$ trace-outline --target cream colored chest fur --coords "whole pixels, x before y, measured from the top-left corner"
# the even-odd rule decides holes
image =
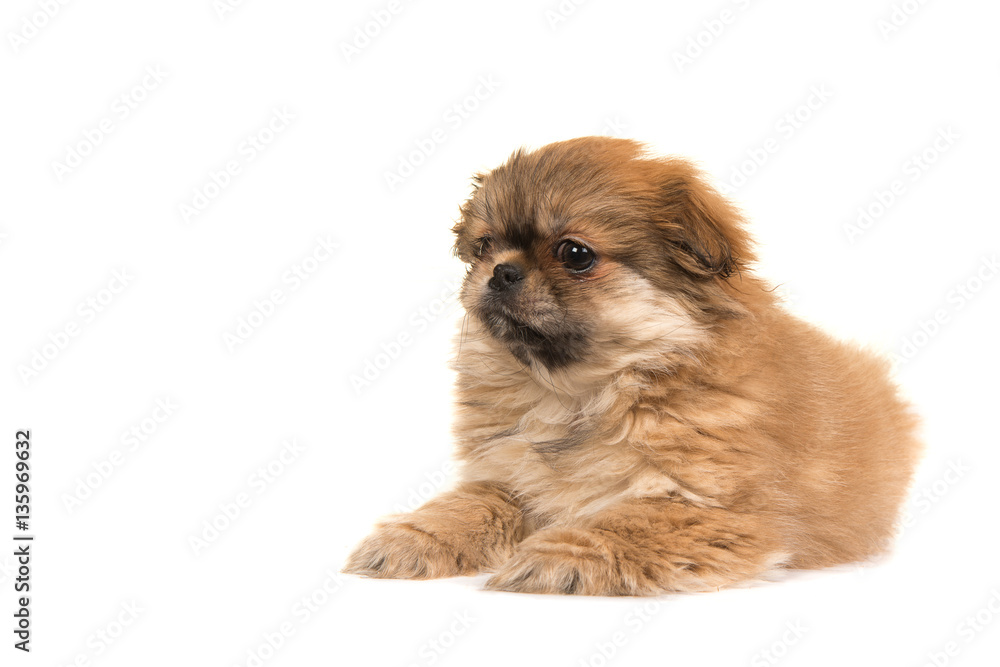
[[[497,429],[501,436],[488,438],[465,463],[463,478],[468,480],[501,482],[513,489],[525,507],[535,514],[542,525],[585,518],[627,498],[681,496],[700,504],[714,504],[685,489],[683,485],[657,468],[634,442],[636,425],[630,414],[623,415],[616,425],[597,424],[588,419],[582,407],[552,393],[546,393],[511,413],[505,428]]]

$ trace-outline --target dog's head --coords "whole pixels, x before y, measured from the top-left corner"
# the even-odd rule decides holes
[[[457,256],[470,265],[461,296],[464,308],[522,363],[557,371],[588,363],[611,371],[639,362],[654,353],[691,347],[718,319],[732,317],[741,309],[722,283],[742,270],[752,255],[738,212],[701,178],[695,167],[683,160],[650,156],[640,143],[623,139],[588,137],[552,144],[533,152],[517,151],[501,167],[474,177],[475,191],[461,209],[461,218],[455,226]]]

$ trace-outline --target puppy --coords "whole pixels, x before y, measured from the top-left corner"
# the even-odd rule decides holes
[[[469,265],[460,297],[467,313],[456,347],[457,413],[454,427],[460,471],[458,484],[413,512],[387,519],[350,555],[345,571],[375,577],[418,579],[493,572],[485,587],[512,592],[602,595],[642,595],[707,590],[760,578],[777,568],[815,568],[869,558],[887,549],[920,452],[915,416],[889,379],[887,363],[854,345],[842,343],[787,313],[764,282],[752,273],[753,250],[739,213],[685,160],[655,157],[631,140],[588,137],[548,145],[534,152],[517,151],[499,168],[474,178],[474,191],[454,228],[456,254]]]

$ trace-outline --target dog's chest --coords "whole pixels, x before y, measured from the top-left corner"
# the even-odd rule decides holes
[[[513,415],[502,436],[489,439],[466,465],[466,478],[478,480],[499,481],[512,489],[524,505],[544,522],[569,520],[590,516],[627,497],[675,494],[679,487],[672,479],[654,470],[644,456],[630,444],[627,419],[616,428],[582,414],[576,406],[566,405],[556,397],[540,400]]]

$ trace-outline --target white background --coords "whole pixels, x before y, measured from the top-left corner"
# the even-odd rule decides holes
[[[663,3],[630,1],[552,2],[402,2],[386,23],[388,2],[245,2],[228,12],[210,0],[164,2],[4,2],[0,56],[0,355],[1,506],[2,664],[80,665],[769,665],[988,665],[1000,651],[1000,573],[997,569],[997,337],[998,312],[996,180],[1000,6],[989,2],[765,2]],[[523,596],[481,592],[482,577],[419,583],[330,577],[379,516],[425,497],[442,483],[450,449],[450,344],[459,314],[451,294],[464,269],[450,254],[451,228],[473,171],[497,165],[516,147],[601,132],[636,137],[662,151],[695,158],[745,209],[760,242],[761,268],[803,317],[901,358],[899,380],[924,415],[928,450],[895,554],[879,566],[800,574],[781,584],[655,600]],[[13,449],[16,429],[31,428],[33,443],[32,654],[13,650]],[[289,438],[303,450],[264,485],[256,471],[278,457]],[[259,324],[236,346],[224,338],[248,318]],[[385,176],[410,160],[421,164],[392,188]],[[283,298],[268,318],[252,314],[276,289]],[[279,132],[267,133],[275,109],[295,116]],[[264,642],[284,625],[293,632],[275,652]],[[211,181],[230,162],[240,168],[224,188]],[[181,213],[198,192],[211,200],[194,216]],[[250,501],[233,520],[219,515],[242,495]],[[855,234],[859,207],[877,214]],[[332,258],[317,249],[317,238],[339,245]],[[132,428],[146,429],[141,442],[122,437]],[[286,272],[314,269],[299,285]],[[168,415],[156,409],[158,399],[178,406]],[[355,386],[369,362],[369,385]]]

